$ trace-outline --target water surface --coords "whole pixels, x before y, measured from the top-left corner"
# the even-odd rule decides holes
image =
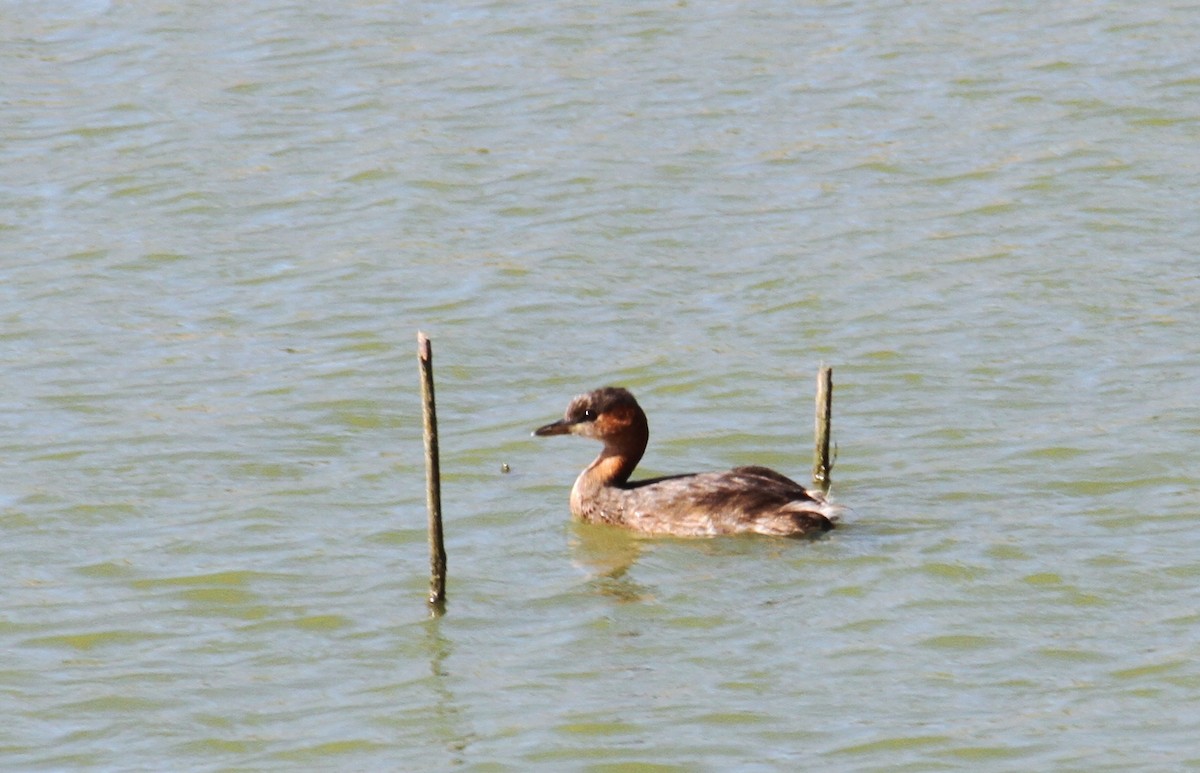
[[[9,580],[0,593],[5,767],[130,769],[807,770],[1160,770],[1196,766],[1200,541],[1196,535],[1200,290],[1194,193],[1200,186],[1200,17],[1193,7],[1070,2],[646,4],[511,3],[128,4],[66,1],[0,6],[0,105],[0,516]],[[821,361],[834,366],[835,497],[854,509],[843,528],[816,542],[640,540],[568,522],[567,490],[595,449],[576,439],[529,439],[577,393],[610,382],[634,389],[652,419],[644,476],[756,463],[807,475],[814,375]],[[449,615],[430,621],[423,603],[427,565],[415,331],[434,338],[450,567]]]

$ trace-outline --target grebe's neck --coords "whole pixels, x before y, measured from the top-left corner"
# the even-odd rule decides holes
[[[598,503],[605,499],[606,493],[625,484],[628,480],[644,452],[645,441],[639,445],[627,444],[619,446],[607,444],[599,456],[586,468],[578,476],[572,488],[570,499],[571,512],[576,517],[585,521],[606,520]]]
[[[586,477],[589,484],[596,486],[619,486],[627,482],[640,459],[640,455],[610,454],[605,450],[584,471],[581,477]]]
[[[627,482],[644,453],[648,442],[648,428],[643,418],[641,422],[633,422],[621,435],[607,439],[604,448],[600,454],[584,471],[580,478],[586,477],[590,484],[598,486],[619,486]]]

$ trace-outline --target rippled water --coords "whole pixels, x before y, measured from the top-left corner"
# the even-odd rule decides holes
[[[115,3],[0,3],[0,506],[8,580],[3,587],[0,760],[10,769],[321,769],[1158,770],[1200,765],[1200,556],[1198,475],[1200,94],[1200,9],[1108,2],[622,3]],[[573,439],[529,439],[580,390],[617,382],[636,391],[653,423],[643,475],[761,463],[806,476],[815,374],[820,361],[834,365],[835,497],[855,510],[843,528],[818,542],[641,540],[568,522],[566,492],[595,449]],[[448,616],[427,619],[423,479],[414,338],[419,327],[434,337],[450,572]]]

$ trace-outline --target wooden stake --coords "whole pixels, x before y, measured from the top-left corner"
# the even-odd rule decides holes
[[[426,467],[426,488],[431,569],[430,590],[428,601],[432,616],[437,617],[445,613],[446,554],[444,544],[440,492],[440,474],[431,346],[429,338],[422,332],[418,331],[418,355],[421,379],[424,424],[424,440]]]
[[[815,425],[815,439],[813,473],[813,481],[827,491],[830,485],[830,476],[832,465],[830,458],[830,435],[832,392],[832,368],[822,365],[819,370],[817,382]]]

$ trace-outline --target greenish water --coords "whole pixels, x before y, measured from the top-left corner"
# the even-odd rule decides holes
[[[1194,193],[1200,186],[1200,20],[1195,9],[1110,3],[518,4],[250,3],[212,7],[64,2],[0,5],[0,322],[0,513],[8,580],[0,591],[1,762],[6,769],[795,770],[1164,770],[1197,766],[1200,617],[1197,473],[1200,292]],[[834,365],[835,498],[853,509],[843,528],[816,542],[642,540],[568,522],[570,482],[596,450],[580,440],[529,438],[575,394],[609,382],[631,387],[650,415],[652,436],[643,476],[762,463],[803,478],[809,466],[813,379],[821,361]],[[450,580],[448,615],[430,621],[415,335],[418,327],[434,338]]]

